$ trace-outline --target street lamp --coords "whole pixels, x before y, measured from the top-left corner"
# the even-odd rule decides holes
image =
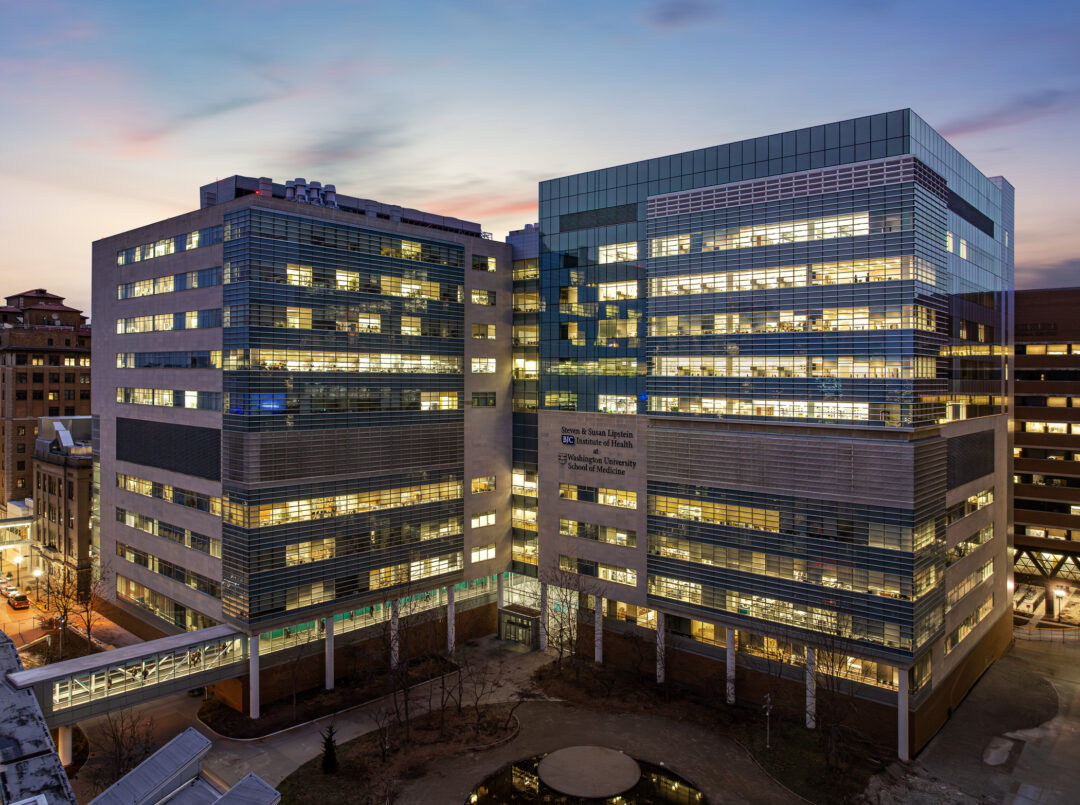
[[[39,580],[43,572],[41,568],[35,568],[33,571],[33,575],[35,579],[35,599],[40,601],[39,588]]]
[[[24,558],[20,555],[17,555],[12,559],[16,566],[16,587],[21,587],[21,564]]]
[[[1054,595],[1057,599],[1055,608],[1056,612],[1056,620],[1061,621],[1061,607],[1063,600],[1067,595],[1067,589],[1063,586],[1059,585],[1054,588]]]

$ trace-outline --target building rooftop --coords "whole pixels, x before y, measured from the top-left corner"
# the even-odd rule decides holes
[[[0,709],[3,713],[3,728],[0,732],[0,802],[12,803],[42,795],[49,805],[76,804],[76,800],[53,744],[50,733],[32,690],[19,690],[8,681],[8,673],[22,671],[22,665],[13,642],[7,635],[0,632]]]
[[[235,175],[200,187],[200,208],[206,208],[248,195],[261,195],[316,207],[328,208],[460,234],[490,239],[490,234],[483,232],[480,224],[442,215],[337,193],[335,185],[297,178],[280,184],[267,177],[258,178]]]

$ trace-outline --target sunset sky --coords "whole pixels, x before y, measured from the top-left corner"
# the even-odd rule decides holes
[[[1017,287],[1080,285],[1080,4],[1029,2],[795,2],[472,0],[465,2],[112,2],[78,3],[0,0],[0,146],[5,178],[0,198],[0,270],[5,294],[43,286],[88,307],[91,241],[197,207],[199,185],[235,173],[336,183],[339,192],[476,220],[498,237],[535,219],[538,179],[805,126],[910,106],[951,140],[984,174],[1006,176],[1017,188]]]

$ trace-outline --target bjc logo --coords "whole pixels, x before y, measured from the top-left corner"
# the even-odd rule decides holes
[[[575,436],[571,435],[562,435],[561,440],[563,445],[575,445]]]

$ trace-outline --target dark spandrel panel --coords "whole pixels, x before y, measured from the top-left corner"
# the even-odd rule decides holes
[[[117,418],[116,423],[116,458],[120,460],[180,473],[215,481],[220,480],[221,432],[216,429],[124,418]]]
[[[581,212],[564,214],[560,216],[560,232],[630,223],[637,221],[637,203],[628,204]]]
[[[947,443],[947,485],[950,490],[995,471],[994,470],[994,431],[988,430],[949,439]]]
[[[981,212],[952,190],[947,189],[948,196],[947,203],[948,209],[988,235],[993,238],[995,234],[994,223],[992,219]]]

